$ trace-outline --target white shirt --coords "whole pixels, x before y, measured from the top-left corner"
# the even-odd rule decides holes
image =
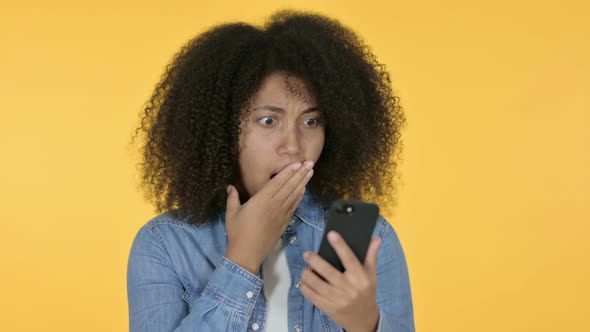
[[[291,279],[284,250],[284,246],[282,238],[281,238],[263,262],[263,275],[264,293],[267,300],[267,321],[265,325],[265,331],[288,331],[288,295]]]

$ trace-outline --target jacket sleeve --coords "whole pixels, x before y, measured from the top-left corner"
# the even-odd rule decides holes
[[[180,280],[157,230],[146,225],[138,231],[131,248],[127,269],[127,287],[129,311],[129,332],[174,331],[246,331],[248,322],[263,286],[262,280],[225,257],[221,258],[218,265],[200,294],[191,299],[186,296],[187,292]]]
[[[382,243],[378,255],[377,278],[377,302],[380,309],[380,315],[377,332],[415,332],[412,298],[410,286],[408,269],[404,253],[397,235],[392,226],[386,222],[386,226],[382,235]]]

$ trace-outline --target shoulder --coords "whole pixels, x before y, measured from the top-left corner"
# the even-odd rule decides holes
[[[379,256],[387,256],[387,259],[382,259],[382,261],[392,260],[397,261],[405,260],[405,255],[402,246],[401,242],[396,231],[391,223],[386,220],[383,216],[379,216],[372,236],[374,237],[379,236],[382,240],[379,251]]]
[[[147,242],[164,246],[176,245],[183,240],[190,240],[202,238],[211,238],[214,234],[219,232],[218,229],[220,227],[218,218],[212,218],[206,223],[197,225],[190,222],[188,218],[179,217],[178,210],[173,210],[158,215],[149,220],[143,225],[138,230],[134,240],[134,245],[138,245]]]
[[[373,237],[377,236],[383,238],[381,239],[385,240],[385,238],[399,242],[399,239],[395,230],[391,223],[382,216],[380,215],[377,220],[373,234]]]
[[[172,213],[168,212],[159,215],[146,222],[138,231],[135,237],[131,248],[129,261],[130,271],[153,270],[163,269],[173,271],[184,284],[196,280],[200,280],[206,274],[211,272],[226,250],[227,241],[223,227],[218,220],[213,219],[202,225],[190,224],[187,220],[175,217]]]
[[[178,227],[183,228],[190,231],[197,230],[201,228],[207,227],[214,220],[211,220],[204,224],[198,225],[191,223],[189,217],[182,217],[179,209],[175,209],[158,215],[147,221],[147,223],[143,226],[152,230],[164,227]]]

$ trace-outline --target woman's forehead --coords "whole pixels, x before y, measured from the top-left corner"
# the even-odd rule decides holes
[[[260,106],[259,104],[278,104],[293,103],[295,102],[304,104],[307,106],[315,106],[316,100],[307,83],[296,76],[286,73],[276,72],[267,76],[263,81],[259,89],[253,97],[253,107]]]

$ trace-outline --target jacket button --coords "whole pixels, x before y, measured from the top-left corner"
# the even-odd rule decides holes
[[[301,281],[300,280],[296,282],[295,287],[295,288],[299,288],[301,284]]]
[[[295,222],[293,218],[291,218],[289,222],[289,225],[292,226]]]
[[[289,241],[292,245],[293,244],[297,242],[297,238],[294,236],[290,238]]]
[[[251,326],[253,330],[258,330],[259,326],[257,323],[253,323]]]
[[[248,291],[246,294],[246,295],[248,298],[252,298],[253,296],[253,292],[252,291]]]
[[[301,331],[301,327],[298,325],[297,324],[294,328],[294,331],[296,332],[300,332]]]

